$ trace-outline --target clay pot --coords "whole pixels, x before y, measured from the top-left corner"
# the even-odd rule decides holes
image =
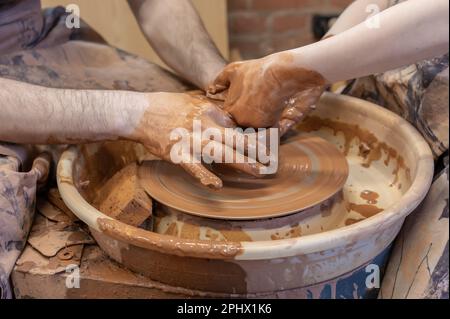
[[[266,237],[258,238],[264,240],[250,241],[245,236],[237,235],[230,241],[188,239],[153,232],[126,225],[99,212],[90,203],[99,185],[128,163],[146,156],[141,146],[128,143],[109,143],[69,148],[63,155],[58,165],[57,179],[60,192],[68,207],[89,226],[100,247],[116,261],[165,285],[164,290],[184,296],[216,296],[276,297],[288,294],[295,296],[306,287],[339,277],[362,267],[382,252],[393,242],[405,219],[421,202],[429,189],[433,174],[433,159],[430,149],[419,133],[406,121],[389,111],[368,102],[349,97],[330,94],[324,94],[316,110],[302,126],[301,131],[319,135],[337,146],[346,156],[350,169],[350,174],[342,192],[343,200],[334,222],[318,231],[304,232],[298,237],[270,240]],[[376,194],[368,199],[367,194]]]

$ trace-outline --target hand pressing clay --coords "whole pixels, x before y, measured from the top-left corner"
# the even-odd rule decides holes
[[[100,211],[109,216],[132,226],[141,226],[152,214],[152,200],[141,187],[137,178],[137,164],[133,163],[125,167],[114,175],[100,190],[97,198],[95,199],[94,204]]]
[[[182,162],[178,164],[187,172],[206,186],[217,189],[222,187],[222,181],[203,165],[200,161],[204,147],[212,143],[216,143],[226,152],[233,154],[233,158],[238,158],[237,154],[245,156],[244,163],[227,163],[226,165],[251,175],[258,176],[264,167],[255,154],[251,160],[247,157],[248,149],[261,147],[265,149],[266,145],[256,140],[252,142],[243,133],[236,133],[236,139],[230,141],[225,138],[227,128],[235,128],[236,124],[229,115],[204,96],[188,94],[162,93],[154,93],[134,132],[126,138],[141,142],[153,155],[172,163],[172,147],[181,140],[172,137],[174,130],[187,132],[187,137],[191,146],[200,145],[200,148],[189,147],[181,153]],[[194,134],[194,122],[199,123],[201,133],[209,129],[213,129],[220,134],[220,141],[216,141],[215,137],[202,134]],[[241,150],[237,149],[236,141],[245,141],[245,148]]]
[[[229,64],[219,75],[207,91],[211,94],[224,93],[224,110],[230,113],[239,125],[257,127],[280,126],[282,133],[293,125],[292,121],[297,121],[308,108],[314,105],[324,87],[338,81],[343,81],[383,72],[415,63],[422,60],[437,57],[448,53],[449,38],[448,17],[449,2],[445,0],[433,1],[405,1],[370,17],[384,27],[368,27],[367,23],[360,23],[367,18],[362,18],[355,24],[339,21],[330,33],[336,35],[309,45],[295,49],[276,53],[260,59]],[[291,103],[300,105],[291,109]],[[289,114],[281,115],[286,109]],[[383,1],[385,6],[389,1]]]
[[[208,92],[213,98],[215,94],[222,93],[218,96],[226,98],[223,109],[228,112],[239,125],[257,128],[279,126],[282,134],[299,121],[312,109],[324,90],[326,82],[322,75],[314,71],[292,65],[293,57],[290,53],[283,53],[276,56],[269,56],[262,59],[232,63],[225,68],[209,88]]]

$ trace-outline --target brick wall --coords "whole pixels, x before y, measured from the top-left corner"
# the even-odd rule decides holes
[[[315,41],[312,30],[312,18],[314,14],[337,14],[343,11],[353,0],[228,0],[228,12],[230,43],[230,47],[232,54],[232,58],[241,57],[245,59],[256,58],[272,53],[305,45]]]

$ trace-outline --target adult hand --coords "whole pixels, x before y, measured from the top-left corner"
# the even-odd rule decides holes
[[[205,159],[204,146],[214,147],[218,152],[209,152],[210,159],[246,173],[259,177],[264,165],[256,159],[256,155],[250,158],[251,154],[257,154],[257,147],[266,147],[256,140],[252,142],[248,135],[234,131],[236,138],[230,140],[225,138],[226,128],[235,128],[236,124],[229,115],[205,97],[179,93],[150,93],[149,98],[149,104],[137,128],[130,138],[141,143],[154,155],[166,160],[180,165],[190,174],[199,180],[203,185],[215,188],[222,188],[222,182],[218,177],[206,168],[201,159]],[[212,129],[217,135],[197,134],[194,129],[194,121],[199,124],[202,132],[208,129]],[[189,142],[188,147],[184,148],[173,149],[175,145],[180,142],[179,132],[184,132],[183,140]],[[225,163],[225,153],[232,154],[233,163]],[[245,160],[237,162],[238,155]],[[192,145],[201,145],[197,149]],[[243,150],[239,149],[239,145],[243,145]],[[178,163],[180,156],[182,161]]]

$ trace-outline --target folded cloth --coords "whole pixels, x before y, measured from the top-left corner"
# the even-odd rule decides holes
[[[31,169],[26,172],[20,172],[22,166],[21,162],[26,160],[28,152],[26,148],[20,149],[17,146],[8,152],[19,154],[19,156],[8,155],[0,155],[0,298],[12,298],[12,293],[9,283],[9,276],[13,268],[16,261],[25,245],[27,236],[31,226],[35,207],[35,199],[37,186],[41,181],[45,181],[48,175],[50,163],[50,157],[47,155],[38,156],[33,162]]]
[[[0,0],[0,55],[27,49],[36,48],[46,48],[62,44],[70,40],[86,40],[101,43],[105,43],[104,39],[96,32],[80,19],[80,28],[74,28],[66,26],[66,21],[71,12],[66,12],[65,8],[60,6],[52,8],[47,8],[41,11],[41,5],[40,0]]]

